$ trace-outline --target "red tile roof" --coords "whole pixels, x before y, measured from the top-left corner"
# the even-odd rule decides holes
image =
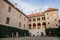
[[[33,13],[27,16],[29,17],[33,17],[40,16],[44,16],[44,13],[48,11],[59,10],[55,8],[48,8],[46,11],[38,13]]]
[[[50,11],[57,10],[59,9],[53,8],[49,8],[45,11]]]
[[[44,13],[42,12],[40,13],[33,13],[35,14],[31,13],[33,14],[28,15],[28,17],[33,17],[40,16],[44,16]]]

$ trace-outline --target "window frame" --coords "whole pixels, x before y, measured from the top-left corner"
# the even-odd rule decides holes
[[[10,18],[8,16],[6,19],[6,24],[9,24],[10,20]]]
[[[11,12],[11,7],[8,7],[8,12]]]

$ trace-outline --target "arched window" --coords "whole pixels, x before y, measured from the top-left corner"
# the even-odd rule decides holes
[[[47,24],[45,23],[44,21],[42,24],[43,26]]]
[[[43,26],[46,28],[46,22],[43,22],[42,25]]]
[[[33,23],[33,29],[36,28],[36,25],[37,24]]]
[[[41,24],[39,23],[36,25],[41,26]]]
[[[39,22],[37,25],[38,27],[36,28],[40,29],[41,25]]]
[[[31,24],[29,24],[29,29],[31,29]]]

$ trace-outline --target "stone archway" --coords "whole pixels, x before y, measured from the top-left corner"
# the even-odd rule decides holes
[[[45,29],[46,27],[46,22],[43,22],[42,25]]]
[[[41,36],[44,36],[43,32],[41,32]]]
[[[31,24],[29,24],[29,29],[31,29]]]
[[[36,24],[34,22],[33,24],[33,29],[35,29],[36,28]]]
[[[39,28],[40,30],[41,25],[39,22],[37,25],[38,30]]]

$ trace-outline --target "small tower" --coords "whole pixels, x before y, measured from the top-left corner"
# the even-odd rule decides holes
[[[59,18],[58,13],[58,9],[54,8],[49,8],[45,11],[45,15],[47,27],[47,28],[51,27],[49,28],[57,28],[59,25],[58,20]]]

